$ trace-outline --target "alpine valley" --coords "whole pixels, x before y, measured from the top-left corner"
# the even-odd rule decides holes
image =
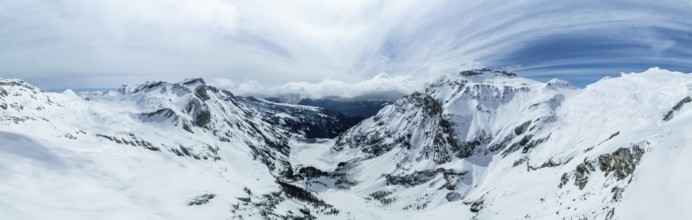
[[[188,79],[178,83],[156,82],[124,86],[118,91],[79,93],[69,90],[59,93],[43,91],[21,80],[0,78],[0,219],[407,219],[692,219],[692,193],[687,184],[692,182],[692,134],[692,75],[653,68],[641,73],[623,74],[619,77],[603,79],[582,89],[559,79],[542,82],[522,78],[511,72],[482,69],[450,74],[429,82],[424,90],[407,95],[384,107],[374,116],[364,119],[310,106],[274,102],[258,98],[236,96],[231,92],[208,85],[203,79]]]

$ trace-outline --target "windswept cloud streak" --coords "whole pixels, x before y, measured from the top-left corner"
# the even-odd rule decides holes
[[[408,80],[391,88],[410,87],[409,81],[416,85],[442,74],[478,67],[493,67],[516,71],[523,76],[540,80],[563,78],[581,85],[621,72],[641,71],[653,66],[688,72],[692,71],[692,3],[686,0],[645,1],[641,0],[583,1],[522,0],[516,1],[482,0],[457,1],[451,0],[432,1],[412,0],[387,1],[383,0],[288,1],[246,0],[6,0],[0,3],[0,73],[2,77],[21,78],[44,88],[116,87],[122,84],[153,80],[177,81],[187,77],[204,77],[208,79],[229,79],[240,93],[252,93],[241,85],[261,84],[259,91],[274,92],[304,91],[303,96],[359,96],[359,94],[330,92],[330,85],[365,85],[381,72]]]
[[[215,86],[236,92],[238,94],[251,96],[280,98],[287,102],[296,103],[305,98],[315,99],[330,98],[353,99],[359,100],[363,99],[394,100],[412,92],[423,86],[420,81],[414,81],[410,76],[391,76],[385,73],[381,73],[369,79],[353,83],[349,83],[341,81],[328,79],[315,83],[303,82],[291,82],[275,86],[267,85],[257,81],[248,81],[237,83],[225,78],[214,79],[211,83]]]

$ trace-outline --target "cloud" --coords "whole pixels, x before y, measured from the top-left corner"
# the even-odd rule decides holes
[[[582,85],[604,76],[622,72],[641,71],[653,66],[688,72],[692,71],[692,4],[686,0],[665,0],[661,1],[625,0],[602,1],[598,0],[569,1],[537,0],[502,1],[498,0],[440,1],[406,0],[303,0],[299,1],[239,0],[5,0],[0,3],[0,22],[4,31],[0,38],[0,74],[4,77],[21,78],[44,88],[60,88],[111,87],[150,80],[178,81],[187,77],[225,78],[251,86],[254,81],[263,88],[302,88],[318,88],[304,85],[352,85],[371,80],[379,73],[387,73],[393,78],[401,76],[419,84],[439,75],[475,67],[494,67],[517,71],[520,75],[536,79],[559,77],[574,81]]]
[[[391,76],[385,73],[380,73],[372,78],[357,82],[351,83],[335,80],[326,79],[316,83],[302,82],[293,82],[270,86],[257,81],[248,81],[237,83],[225,78],[214,79],[209,83],[218,87],[232,91],[237,95],[280,98],[287,102],[296,103],[304,98],[318,99],[325,98],[338,98],[364,100],[373,99],[378,99],[395,100],[414,91],[421,89],[423,85],[408,76]]]

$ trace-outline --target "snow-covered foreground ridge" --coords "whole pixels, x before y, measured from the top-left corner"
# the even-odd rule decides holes
[[[430,83],[424,92],[408,95],[333,139],[304,140],[306,135],[315,129],[340,127],[328,122],[340,119],[317,108],[274,104],[265,101],[235,97],[229,92],[206,85],[200,78],[177,83],[156,82],[123,87],[119,92],[78,96],[70,91],[62,93],[46,93],[19,80],[0,79],[0,219],[434,219],[692,219],[692,191],[686,186],[692,179],[686,168],[692,167],[692,106],[692,75],[653,68],[643,73],[625,74],[616,78],[606,78],[581,90],[560,79],[542,83],[518,77],[512,73],[487,70],[468,71],[447,76]]]

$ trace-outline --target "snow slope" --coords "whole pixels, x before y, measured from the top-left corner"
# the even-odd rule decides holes
[[[208,86],[200,79],[190,79],[179,83],[151,82],[123,87],[119,92],[93,93],[80,97],[69,90],[63,93],[46,93],[19,80],[0,79],[0,219],[315,219],[691,219],[692,191],[685,186],[692,178],[686,171],[691,164],[692,75],[654,68],[641,73],[633,73],[604,79],[581,90],[560,79],[544,83],[522,78],[508,72],[483,69],[447,75],[430,83],[425,91],[406,96],[333,139],[305,139],[305,132],[317,125],[339,126],[320,114],[321,110],[296,105],[277,106],[270,103],[240,100],[231,93]],[[299,122],[289,126],[278,124],[281,120]]]
[[[179,83],[151,82],[139,85],[125,86],[118,92],[91,94],[83,99],[69,90],[63,93],[46,93],[21,81],[0,79],[0,132],[2,141],[3,161],[0,167],[0,219],[198,219],[226,219],[234,216],[230,207],[249,192],[263,194],[282,191],[276,179],[291,178],[292,170],[288,160],[288,131],[274,128],[260,118],[253,117],[253,112],[240,105],[231,93],[207,86],[198,78]],[[273,213],[278,216],[306,216],[298,211],[305,208],[305,204],[285,199],[286,195],[280,195],[285,206]]]
[[[376,116],[367,120],[338,138],[330,158],[346,157],[333,163],[349,163],[351,169],[337,178],[324,175],[307,183],[308,188],[330,183],[330,179],[348,179],[354,183],[344,189],[374,207],[406,213],[395,218],[420,218],[419,213],[456,213],[456,218],[499,219],[631,219],[640,216],[666,216],[679,219],[692,217],[684,208],[692,193],[681,186],[688,178],[684,171],[688,155],[684,151],[692,145],[687,135],[691,121],[688,103],[692,79],[690,75],[651,68],[646,72],[602,80],[584,89],[579,89],[559,80],[542,83],[520,78],[510,73],[487,70],[463,72],[455,76],[448,76],[430,84],[426,92],[410,95],[385,108]],[[338,200],[338,196],[329,196],[341,186],[337,185],[322,193],[327,198]],[[643,209],[642,201],[657,201],[652,209]],[[384,219],[395,216],[383,211],[378,217]]]

